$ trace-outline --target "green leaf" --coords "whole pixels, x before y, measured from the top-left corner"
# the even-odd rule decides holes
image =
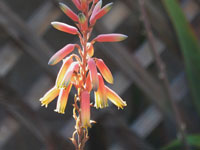
[[[179,5],[179,3],[175,0],[163,0],[164,5],[170,17],[175,29],[182,52],[183,53],[186,70],[187,76],[189,81],[189,85],[194,99],[195,106],[196,106],[199,113],[200,115],[200,46],[196,37],[185,17],[182,10]]]
[[[186,137],[186,139],[189,145],[192,146],[197,147],[195,148],[200,148],[200,135],[190,135]],[[180,141],[181,140],[174,140],[173,142],[161,149],[164,150],[179,150],[182,144]]]

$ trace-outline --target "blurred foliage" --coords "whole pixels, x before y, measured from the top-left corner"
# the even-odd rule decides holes
[[[191,90],[194,100],[195,106],[196,106],[199,113],[200,115],[200,46],[196,37],[185,17],[181,8],[177,0],[163,0],[163,3],[170,17],[175,29],[178,39],[181,48],[185,63],[185,66]]]
[[[190,135],[186,137],[188,144],[196,150],[200,150],[200,135]],[[182,144],[180,140],[175,140],[168,145],[165,147],[161,149],[163,150],[181,150],[181,146]]]

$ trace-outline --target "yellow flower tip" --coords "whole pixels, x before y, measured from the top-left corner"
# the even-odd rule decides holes
[[[61,114],[65,114],[64,110],[55,109],[54,111]]]
[[[105,86],[107,98],[115,105],[119,108],[123,109],[123,107],[127,106],[126,102],[122,100],[120,96],[118,95],[112,90],[106,86]]]
[[[80,116],[81,118],[82,127],[87,128],[87,127],[91,127],[90,120],[90,93],[87,91],[83,91],[81,94],[81,98],[80,102],[81,112]]]
[[[55,86],[47,92],[41,99],[40,97],[41,106],[43,106],[47,107],[49,103],[53,101],[58,95],[60,90]]]
[[[60,91],[59,96],[57,102],[56,109],[53,111],[60,113],[61,114],[65,114],[65,110],[67,103],[70,90],[71,90],[72,84],[71,84],[66,88],[62,88]]]
[[[90,120],[91,125],[92,124],[96,124],[96,121],[92,120]]]

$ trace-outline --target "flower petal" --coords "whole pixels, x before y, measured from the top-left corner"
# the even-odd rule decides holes
[[[73,62],[68,69],[64,77],[63,84],[61,84],[65,87],[67,87],[70,83],[72,76],[74,72],[74,71],[78,71],[79,67],[79,63],[77,62]]]
[[[87,45],[87,55],[88,53],[89,57],[92,57],[94,54],[94,49],[93,44],[92,44],[88,42]]]
[[[48,63],[50,65],[54,65],[61,61],[61,60],[74,50],[74,49],[76,45],[77,44],[69,44],[67,45],[54,54],[50,59]]]
[[[73,20],[73,21],[78,22],[78,16],[66,5],[62,3],[59,3],[61,9],[67,16]]]
[[[113,3],[108,3],[110,4],[105,5],[102,9],[95,13],[94,16],[91,17],[90,24],[93,25],[95,24],[96,20],[100,19],[102,17],[109,12],[109,11],[112,7]]]
[[[99,84],[97,70],[95,61],[91,58],[88,60],[88,67],[90,71],[90,73],[89,71],[92,83],[93,90],[96,91],[98,90]]]
[[[123,107],[127,106],[126,102],[121,99],[115,92],[106,86],[105,86],[107,98],[114,104],[119,108],[123,109]]]
[[[71,64],[72,64],[73,60],[71,56],[67,57],[67,58],[63,60],[63,63],[60,69],[56,80],[56,84],[57,88],[60,88],[62,86],[61,83],[64,79],[65,74]]]
[[[92,85],[91,81],[90,72],[89,72],[86,79],[86,84],[85,82],[86,86],[85,88],[89,93],[92,89]]]
[[[72,0],[72,1],[79,11],[80,9],[81,11],[81,5],[79,0]]]
[[[83,12],[85,12],[85,10],[86,10],[88,6],[87,1],[89,0],[81,0],[81,7]]]
[[[60,90],[56,87],[55,86],[47,92],[41,99],[40,97],[41,105],[47,107],[49,103],[53,101],[58,95]]]
[[[65,109],[67,104],[69,94],[71,90],[72,84],[68,84],[70,85],[66,88],[61,88],[57,102],[57,105],[55,110],[53,111],[63,114],[65,113]]]
[[[84,31],[86,31],[88,28],[88,23],[86,18],[84,14],[83,13],[79,13],[78,16],[79,22],[81,26],[81,30]]]
[[[107,96],[106,95],[106,91],[103,79],[101,75],[99,73],[98,75],[99,83],[99,87],[97,91],[95,93],[95,107],[98,108],[104,108],[108,106]]]
[[[113,84],[113,77],[111,72],[108,67],[107,67],[102,59],[96,59],[96,63],[97,67],[106,81],[111,84]]]
[[[81,121],[82,125],[84,128],[91,127],[90,120],[90,95],[88,91],[83,91],[81,94],[80,106],[81,108]]]
[[[74,34],[74,35],[78,34],[78,29],[75,27],[64,23],[58,22],[53,22],[51,23],[53,27],[59,30],[67,33]]]
[[[92,14],[90,18],[90,24],[93,25],[95,24],[96,20],[95,21],[95,16],[97,13],[101,8],[102,4],[102,0],[100,0],[95,6],[93,10]]]
[[[96,37],[93,41],[102,42],[118,42],[126,39],[128,36],[121,34],[116,34],[112,33],[114,34],[101,34]]]

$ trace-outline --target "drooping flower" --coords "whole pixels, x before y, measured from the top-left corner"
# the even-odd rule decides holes
[[[72,76],[75,70],[77,72],[79,68],[79,63],[78,62],[75,62],[71,63],[71,64],[66,73],[65,74],[63,81],[62,86],[67,87],[70,83]]]
[[[94,92],[95,98],[95,106],[98,110],[98,108],[103,108],[108,106],[107,98],[106,95],[106,91],[103,79],[101,75],[99,73],[98,75],[99,83],[99,87],[97,91]]]
[[[80,102],[81,112],[81,121],[82,125],[84,128],[91,127],[90,120],[90,95],[88,91],[85,91],[81,92],[81,98]]]
[[[92,86],[90,74],[92,73],[89,72],[87,76],[85,85],[85,89],[89,92],[92,90]]]
[[[96,59],[96,63],[97,67],[106,81],[111,84],[113,84],[113,77],[111,72],[108,67],[107,67],[102,59]]]
[[[63,60],[63,63],[61,67],[57,76],[56,83],[56,85],[58,88],[62,86],[61,84],[64,78],[66,72],[73,61],[72,57],[70,56],[68,57],[67,58]]]
[[[40,97],[41,105],[47,107],[49,103],[53,101],[58,95],[60,90],[56,87],[55,86],[47,92],[41,99]]]
[[[99,86],[99,82],[98,77],[96,65],[95,61],[91,58],[90,58],[87,63],[88,63],[88,69],[91,71],[89,72],[90,74],[92,85],[94,91],[97,91]]]
[[[65,113],[65,109],[67,104],[69,94],[71,90],[72,84],[69,84],[67,88],[64,87],[60,89],[59,97],[58,97],[56,109],[53,111],[63,114]]]
[[[123,107],[127,106],[126,102],[121,99],[119,95],[118,95],[112,90],[106,86],[105,87],[106,91],[106,95],[109,100],[119,108],[123,109]]]

